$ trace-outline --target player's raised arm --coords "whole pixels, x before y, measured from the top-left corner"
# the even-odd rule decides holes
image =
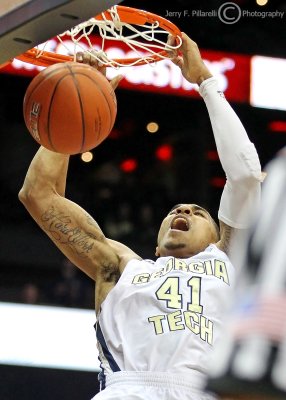
[[[64,192],[69,156],[52,152],[42,147],[41,147],[36,154],[29,168],[22,188],[19,194],[19,198],[33,218],[44,231],[64,254],[77,266],[93,279],[95,280],[102,269],[107,267],[113,271],[119,269],[119,257],[115,250],[111,247],[98,225],[81,207],[64,197]]]
[[[227,251],[232,232],[232,228],[243,229],[248,228],[254,212],[258,207],[260,199],[260,182],[263,181],[259,159],[255,147],[250,141],[246,132],[241,122],[236,114],[219,89],[216,80],[207,68],[202,59],[197,45],[187,35],[183,34],[183,42],[181,48],[182,55],[176,53],[173,58],[173,62],[181,68],[183,76],[189,81],[200,85],[199,91],[206,104],[211,122],[215,140],[220,160],[226,175],[227,181],[223,191],[218,214],[221,230],[221,238],[218,245],[222,250]]]

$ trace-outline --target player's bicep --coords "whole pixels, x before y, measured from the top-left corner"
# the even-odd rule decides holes
[[[38,224],[67,258],[90,277],[95,280],[97,275],[103,267],[107,265],[111,268],[118,268],[118,257],[108,242],[98,225],[90,215],[79,206],[71,201],[55,194],[46,200],[44,199],[27,207],[29,211]]]

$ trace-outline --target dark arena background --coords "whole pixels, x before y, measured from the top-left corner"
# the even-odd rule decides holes
[[[1,248],[0,255],[0,400],[52,400],[88,400],[99,390],[97,379],[98,370],[94,325],[94,283],[70,264],[36,225],[17,198],[30,162],[38,147],[25,126],[22,112],[23,96],[33,76],[16,70],[12,71],[0,70],[0,124],[1,136],[0,181],[1,186],[0,233]],[[90,162],[84,162],[79,154],[71,157],[67,188],[67,197],[79,204],[93,216],[107,236],[124,243],[145,258],[154,258],[157,234],[162,219],[173,205],[182,202],[197,203],[208,209],[215,218],[225,178],[219,161],[205,104],[197,94],[190,94],[174,81],[174,68],[153,73],[154,83],[144,79],[145,69],[140,82],[127,75],[117,90],[118,112],[114,127],[109,137],[97,148],[92,150],[93,158]],[[270,0],[263,6],[252,0],[233,0],[242,12],[240,19],[231,24],[221,20],[215,12],[225,3],[221,1],[174,0],[165,2],[129,0],[119,4],[147,10],[168,18],[197,42],[204,58],[225,83],[226,96],[243,123],[251,140],[255,143],[263,168],[286,143],[286,82],[285,75],[286,59],[285,40],[286,2]],[[6,306],[13,304],[20,306],[43,307],[43,313],[54,307],[62,311],[66,310],[87,313],[89,323],[82,329],[89,331],[91,339],[89,347],[83,348],[78,360],[60,366],[60,355],[55,351],[56,364],[40,361],[47,348],[61,346],[57,338],[63,336],[63,329],[67,329],[64,338],[75,337],[67,351],[72,353],[83,343],[80,334],[73,332],[78,324],[74,319],[75,328],[64,320],[58,325],[45,314],[36,318],[31,316],[20,319],[16,311],[7,314]],[[42,324],[42,318],[46,321],[45,329],[36,334],[38,362],[18,360],[17,357],[25,347],[29,354],[34,352],[32,337],[27,331]],[[84,366],[84,359],[88,357],[95,352],[93,365]],[[12,351],[19,346],[19,351],[9,359],[9,347]],[[56,335],[51,337],[48,328]]]

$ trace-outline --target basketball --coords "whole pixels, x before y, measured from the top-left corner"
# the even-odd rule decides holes
[[[114,125],[117,112],[117,103],[114,91],[107,79],[101,73],[91,66],[74,62],[66,62],[50,66],[40,72],[30,83],[25,94],[23,104],[23,110],[25,123],[30,133],[37,142],[52,151],[65,154],[76,154],[90,150],[97,146],[108,136]]]

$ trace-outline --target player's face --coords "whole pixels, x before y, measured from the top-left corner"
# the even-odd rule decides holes
[[[198,253],[206,248],[210,243],[214,243],[218,241],[216,229],[212,218],[206,210],[194,204],[180,204],[173,208],[162,222],[158,235],[158,245],[156,251],[156,256],[169,256],[169,255],[181,258],[186,258]]]

